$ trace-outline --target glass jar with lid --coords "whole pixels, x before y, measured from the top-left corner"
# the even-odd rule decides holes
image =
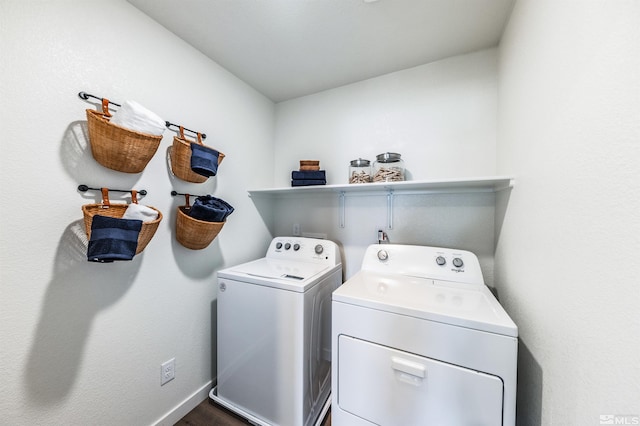
[[[373,182],[382,182],[405,181],[405,169],[404,162],[401,158],[401,154],[396,153],[386,152],[376,156],[376,160],[373,167]]]
[[[349,184],[367,183],[371,182],[371,171],[370,160],[359,158],[350,162],[349,171]]]

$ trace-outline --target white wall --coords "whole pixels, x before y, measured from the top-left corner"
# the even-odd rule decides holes
[[[270,212],[258,212],[245,191],[272,179],[274,104],[123,1],[28,0],[3,0],[0,4],[0,123],[3,150],[0,156],[0,354],[0,425],[71,424],[142,425],[156,422],[200,389],[194,402],[203,400],[215,372],[214,346],[215,272],[222,267],[261,256],[269,241]],[[109,170],[94,162],[87,144],[85,109],[94,107],[76,96],[81,90],[119,102],[133,98],[166,119],[205,132],[209,137],[204,142],[227,154],[216,177],[201,185],[182,183],[171,177],[166,165],[166,154],[174,133],[167,131],[159,149],[143,174],[129,175]],[[150,192],[141,202],[160,208],[165,217],[148,248],[131,262],[100,264],[86,262],[86,239],[83,235],[81,205],[98,201],[75,190],[79,184],[144,189]],[[237,208],[216,240],[206,250],[190,251],[174,241],[175,210],[180,201],[169,196],[172,189],[196,194],[213,193]],[[160,363],[176,357],[176,380],[160,387]],[[172,424],[179,411],[163,421]]]
[[[640,169],[640,4],[636,1],[518,1],[500,47],[498,172],[516,175],[516,185],[508,199],[500,199],[502,211],[497,222],[496,283],[503,304],[520,328],[518,425],[600,425],[600,415],[640,415],[640,289],[638,278],[640,274],[640,195],[638,188]]]
[[[326,171],[328,184],[347,184],[349,162],[360,157],[374,161],[376,155],[385,152],[401,153],[411,180],[434,178],[479,176],[495,173],[497,58],[497,49],[491,49],[475,53],[451,58],[277,104],[275,175],[275,186],[290,186],[291,170],[298,170],[300,159],[317,159]]]
[[[406,165],[408,179],[414,180],[495,175],[497,90],[497,49],[492,49],[455,57],[285,102],[276,105],[275,186],[290,186],[291,170],[298,170],[300,159],[317,159],[326,171],[328,184],[344,184],[348,182],[349,161],[361,157],[373,161],[376,155],[388,151],[401,153]],[[393,229],[385,229],[392,243],[419,244],[463,248],[476,252],[480,256],[486,280],[492,283],[494,240],[494,194],[447,195],[399,195],[395,197]],[[299,197],[279,199],[274,210],[276,219],[273,234],[290,236],[294,222],[300,224],[302,232],[323,233],[343,246],[346,278],[359,270],[365,248],[376,241],[376,229],[387,226],[386,196],[346,196],[345,228],[339,228],[337,194],[319,197]]]

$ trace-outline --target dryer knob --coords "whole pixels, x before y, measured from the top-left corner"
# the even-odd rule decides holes
[[[324,249],[322,245],[319,244],[315,246],[315,250],[314,248],[316,254],[320,254],[323,253]]]
[[[463,260],[460,258],[454,258],[452,262],[455,267],[459,268],[463,266]]]
[[[282,244],[281,242],[277,242],[276,247],[276,249],[280,249],[282,248]]]
[[[378,259],[382,261],[386,261],[388,258],[388,254],[386,250],[379,250],[377,254]]]
[[[298,251],[300,249],[300,245],[296,243],[293,247],[294,251]]]
[[[446,259],[442,256],[438,256],[436,259],[436,263],[441,266],[446,264]]]
[[[291,248],[291,244],[290,243],[286,243],[285,246],[285,250],[289,250]]]

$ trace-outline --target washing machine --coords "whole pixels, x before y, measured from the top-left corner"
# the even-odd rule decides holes
[[[518,328],[485,284],[477,256],[467,251],[434,247],[387,244],[368,246],[360,270],[333,293],[332,326],[333,361],[332,366],[332,402],[331,413],[333,426],[398,425],[490,426],[515,424]]]
[[[276,237],[271,242],[264,258],[218,271],[217,320],[217,385],[209,394],[213,400],[258,425],[305,426],[319,424],[330,407],[331,369],[331,294],[342,282],[342,266],[339,248],[333,241],[299,237]]]

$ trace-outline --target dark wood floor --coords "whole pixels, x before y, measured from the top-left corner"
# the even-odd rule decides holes
[[[174,426],[243,426],[251,424],[241,417],[230,411],[216,404],[208,398],[207,398],[179,421]],[[331,426],[331,416],[329,411],[321,426]]]

